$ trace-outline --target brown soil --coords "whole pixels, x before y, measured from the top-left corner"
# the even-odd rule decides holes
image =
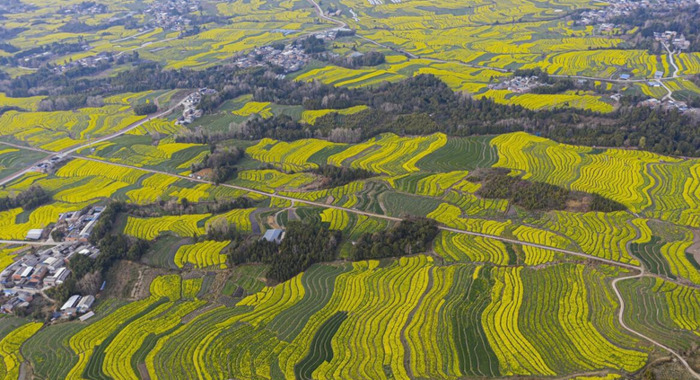
[[[157,268],[152,268],[136,263],[129,261],[119,261],[111,268],[105,277],[106,286],[100,297],[107,298],[119,298],[131,300],[146,298],[150,293],[149,288],[151,281],[157,276],[168,273],[167,269]]]
[[[700,264],[700,230],[694,230],[693,233],[694,238],[693,243],[687,250],[688,253],[693,256],[696,262],[696,263]]]

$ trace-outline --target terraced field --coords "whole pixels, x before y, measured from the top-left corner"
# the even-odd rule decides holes
[[[437,134],[425,137],[411,138],[404,138],[391,134],[386,134],[355,146],[328,158],[329,164],[342,164],[345,160],[350,159],[350,166],[359,168],[378,173],[393,175],[417,171],[416,163],[426,156],[444,146],[448,140],[444,134]]]
[[[148,240],[152,240],[162,233],[171,232],[182,237],[191,237],[197,235],[203,235],[205,231],[203,224],[205,220],[211,216],[211,214],[191,214],[193,215],[173,216],[168,216],[149,218],[145,218],[129,217],[124,230],[125,234],[139,238]]]
[[[44,325],[40,322],[29,322],[10,332],[0,340],[0,354],[3,358],[2,369],[3,377],[8,379],[19,378],[20,372],[20,366],[24,359],[20,351],[21,346]]]
[[[166,163],[171,166],[181,164],[194,157],[207,149],[203,144],[185,143],[178,143],[168,139],[160,140],[157,145],[153,145],[150,137],[125,136],[111,141],[107,141],[93,145],[89,148],[81,150],[80,153],[99,159],[103,159],[122,164],[141,167],[163,167]]]
[[[35,308],[25,317],[7,315],[0,318],[0,374],[1,378],[92,379],[438,379],[489,378],[615,379],[651,377],[648,368],[681,368],[680,362],[665,362],[666,350],[643,335],[664,344],[696,366],[700,336],[700,233],[700,160],[659,155],[636,149],[613,149],[567,145],[523,132],[478,136],[367,134],[397,130],[368,124],[349,132],[342,121],[391,119],[396,125],[414,119],[392,115],[400,106],[357,90],[424,74],[435,75],[467,102],[484,98],[560,117],[559,108],[579,108],[586,117],[605,119],[635,96],[666,97],[666,90],[649,82],[657,74],[676,98],[690,101],[700,90],[690,78],[700,73],[699,53],[654,54],[636,45],[640,30],[583,25],[582,11],[602,11],[609,4],[584,0],[424,1],[380,0],[282,1],[242,0],[187,2],[189,25],[163,26],[160,11],[144,11],[151,6],[173,7],[174,2],[102,1],[106,9],[82,13],[72,8],[93,6],[91,2],[47,0],[19,10],[1,9],[0,84],[16,97],[0,96],[0,178],[11,175],[54,152],[73,150],[54,172],[28,172],[2,185],[0,198],[14,197],[35,185],[45,190],[51,199],[38,205],[6,202],[0,212],[0,239],[24,240],[29,229],[51,227],[62,214],[115,200],[128,202],[109,232],[155,242],[141,259],[101,271],[106,288],[99,293],[92,319],[52,321]],[[265,277],[274,266],[267,260],[234,266],[226,255],[232,248],[257,247],[261,230],[287,227],[292,219],[321,224],[341,235],[333,261],[311,265],[299,249],[291,256],[305,268],[285,282]],[[559,210],[529,211],[515,200],[483,197],[493,167],[512,177],[559,186],[578,193]],[[399,220],[422,216],[439,223],[437,235],[425,251],[379,260],[351,260],[361,238],[373,240],[373,250],[406,248],[391,241]],[[183,107],[99,142],[147,117],[135,115],[136,104],[155,103],[161,112],[179,103],[184,95],[206,85],[218,91],[201,102],[204,115],[188,125],[177,122]],[[501,86],[518,69],[541,69],[553,78],[570,79],[574,89],[540,94]],[[246,151],[230,177],[220,183],[206,180],[218,167],[192,173],[205,158],[232,147]],[[292,42],[302,49],[281,59],[305,60],[299,71],[258,65],[257,47],[280,49]],[[93,75],[89,66],[76,77],[60,66],[100,53],[114,53],[108,68]],[[64,49],[69,42],[79,49],[52,54],[39,71],[20,56],[31,49],[42,52]],[[15,243],[0,246],[0,268],[5,268],[31,249]],[[515,112],[506,120],[483,119],[495,130],[531,130]],[[473,135],[477,128],[446,111],[446,130]],[[152,66],[165,68],[155,90],[120,94],[121,88],[144,89]],[[624,211],[595,212],[593,193],[622,204]],[[220,241],[209,233],[233,228],[244,237]],[[337,177],[318,174],[325,165],[368,171],[343,170]],[[319,55],[305,56],[314,49],[313,34],[328,39]],[[34,296],[39,307],[62,294],[45,291]],[[375,66],[361,63],[377,51],[384,55]],[[277,125],[283,115],[295,129],[288,134]],[[473,102],[482,108],[503,109],[490,102]],[[257,77],[262,85],[249,85],[243,77]],[[344,87],[339,97],[324,85]],[[414,102],[442,101],[421,95]],[[240,197],[245,208],[226,203]],[[84,105],[63,107],[66,98]],[[79,280],[72,291],[85,293]],[[30,84],[35,76],[52,80]],[[232,62],[252,52],[250,60]],[[537,128],[552,121],[543,116]],[[335,112],[338,124],[327,123]]]
[[[326,148],[333,146],[332,143],[321,140],[298,140],[292,143],[281,142],[270,139],[262,139],[258,144],[247,149],[245,152],[255,159],[263,162],[280,163],[284,170],[292,170],[297,171],[317,167],[317,165],[308,162],[310,157],[316,153]]]
[[[343,115],[347,115],[357,113],[367,109],[367,106],[361,105],[363,106],[357,106],[351,107],[344,109],[331,109],[311,110],[307,110],[302,112],[302,121],[308,124],[314,124],[317,118],[318,118],[331,113],[335,113]]]
[[[180,246],[175,254],[174,260],[176,265],[181,268],[188,264],[192,265],[196,268],[206,268],[211,267],[226,268],[226,256],[220,252],[230,243],[226,242],[205,241],[189,245]]]
[[[696,215],[700,199],[697,190],[700,183],[697,160],[681,160],[676,158],[661,156],[643,151],[612,149],[606,149],[601,152],[595,151],[591,148],[566,145],[523,133],[515,133],[498,136],[490,141],[498,150],[499,158],[495,166],[517,170],[524,173],[524,178],[545,182],[571,189],[596,193],[622,203],[634,212],[680,224],[696,227],[700,225]]]
[[[556,264],[541,269],[461,263],[437,266],[429,256],[418,255],[381,264],[375,261],[315,266],[291,280],[238,299],[234,306],[205,307],[206,302],[196,299],[202,279],[181,280],[178,275],[158,276],[151,285],[151,295],[146,299],[114,307],[110,313],[87,323],[70,322],[43,330],[31,338],[41,324],[11,327],[1,342],[29,339],[26,358],[41,371],[68,373],[67,378],[109,376],[115,378],[139,378],[141,371],[147,371],[150,378],[283,376],[289,378],[339,378],[356,372],[381,378],[417,377],[443,379],[467,376],[483,376],[569,374],[609,369],[621,374],[635,372],[645,364],[652,346],[630,335],[616,323],[613,311],[618,307],[606,280],[616,275],[609,267],[598,269],[578,264]],[[653,298],[669,306],[660,332],[677,331],[664,339],[670,344],[681,341],[698,329],[693,314],[695,291],[650,278],[639,283],[629,281],[623,291],[634,306],[629,316],[634,316],[636,308],[650,304],[634,302],[637,286],[654,286],[661,290]],[[51,336],[56,337],[50,357],[38,343]],[[53,369],[45,366],[48,358],[57,358]],[[627,317],[634,324],[650,320]]]
[[[18,251],[23,251],[28,247],[4,245],[0,247],[0,270],[3,270],[13,263],[15,259],[19,253]]]
[[[544,219],[536,222],[540,226],[557,234],[548,234],[548,245],[561,248],[566,240],[561,237],[565,236],[574,241],[583,251],[592,255],[626,263],[639,264],[638,260],[632,257],[627,251],[627,245],[639,241],[643,241],[644,237],[650,235],[650,231],[638,232],[638,229],[647,228],[641,220],[635,219],[627,213],[588,213],[582,214],[562,212],[549,212]]]
[[[499,265],[508,265],[511,261],[515,261],[505,244],[501,242],[476,236],[465,235],[447,232],[441,232],[435,242],[434,251],[448,261],[459,262],[491,263]]]
[[[38,161],[45,157],[44,153],[11,147],[4,148],[1,144],[0,146],[0,178],[5,177],[16,172],[30,164]]]
[[[41,206],[29,212],[24,222],[18,222],[20,215],[26,215],[21,208],[18,208],[7,211],[0,212],[0,227],[2,227],[2,231],[0,231],[0,238],[14,240],[24,240],[27,233],[30,229],[47,227],[50,224],[54,223],[62,213],[80,210],[89,204],[83,203],[74,204],[57,202],[50,204]]]
[[[123,105],[108,105],[99,108],[83,108],[76,112],[69,111],[33,112],[9,111],[0,116],[0,128],[2,132],[1,136],[11,136],[18,140],[23,141],[33,146],[52,151],[59,151],[81,143],[86,143],[89,137],[93,138],[103,136],[122,129],[143,118],[127,111],[131,108]]]
[[[645,278],[638,281],[632,281],[628,280],[620,283],[620,291],[631,306],[625,310],[625,322],[632,328],[665,344],[678,348],[687,347],[690,342],[697,340],[698,336],[698,290],[652,278]]]

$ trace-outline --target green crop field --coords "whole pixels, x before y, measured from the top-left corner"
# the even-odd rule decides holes
[[[700,82],[700,7],[692,1],[485,0],[269,0],[45,0],[0,0],[0,379],[490,379],[700,380]],[[88,311],[65,302],[73,296],[96,296]]]
[[[344,371],[362,370],[363,376],[450,378],[460,376],[549,375],[559,373],[592,372],[610,367],[629,374],[643,367],[654,346],[622,329],[613,313],[618,306],[606,279],[614,278],[617,272],[611,267],[591,268],[581,264],[560,264],[538,269],[457,263],[446,266],[436,265],[430,257],[420,256],[398,260],[385,267],[374,261],[339,265],[319,265],[285,283],[250,294],[231,307],[205,307],[206,302],[195,298],[202,280],[182,280],[177,276],[158,277],[151,285],[151,297],[116,309],[109,316],[83,326],[79,321],[37,333],[26,324],[9,333],[2,341],[28,340],[23,350],[36,365],[47,359],[40,344],[49,335],[57,337],[51,344],[63,356],[50,373],[69,371],[69,376],[110,376],[134,378],[145,368],[150,378],[186,377],[217,377],[279,376],[308,378],[345,377]],[[668,344],[680,344],[697,330],[696,312],[692,315],[697,295],[692,289],[651,279],[635,284],[631,281],[621,287],[627,301],[635,305],[626,317],[628,323],[641,326]],[[636,303],[644,286],[662,289],[651,303],[667,305],[667,314],[648,320],[649,302]],[[366,350],[364,355],[346,355],[353,349]],[[362,358],[374,358],[361,365],[353,363]],[[235,356],[235,362],[215,359]],[[373,296],[370,289],[385,289]],[[195,311],[195,318],[183,317]]]

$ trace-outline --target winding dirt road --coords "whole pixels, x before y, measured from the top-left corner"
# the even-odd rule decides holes
[[[684,358],[670,348],[643,334],[631,328],[625,324],[624,319],[625,302],[617,286],[618,282],[630,279],[639,278],[643,277],[645,275],[643,270],[638,274],[614,279],[611,284],[620,304],[618,315],[618,320],[622,327],[631,333],[644,339],[666,351],[672,355],[681,362],[683,366],[687,369],[692,376],[699,380],[700,380],[700,374],[694,371]]]

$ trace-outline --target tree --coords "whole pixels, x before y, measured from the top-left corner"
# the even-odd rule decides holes
[[[64,240],[65,236],[65,232],[61,229],[55,229],[51,232],[51,236],[53,240],[57,242],[61,242]]]
[[[389,230],[372,233],[366,233],[360,236],[351,250],[350,257],[354,260],[377,259],[389,257],[398,257],[423,252],[427,250],[438,232],[437,223],[433,220],[422,218],[402,220],[398,225]]]
[[[151,114],[157,111],[159,109],[158,108],[155,104],[151,103],[143,103],[136,105],[134,108],[134,113],[137,115],[146,115]]]
[[[71,259],[68,264],[68,266],[71,270],[74,276],[79,279],[83,277],[86,274],[94,270],[94,260],[85,255],[79,254],[75,254]]]
[[[76,282],[76,286],[75,290],[79,293],[83,295],[92,294],[96,294],[99,290],[101,286],[102,282],[102,275],[100,271],[94,271],[84,275],[83,277]]]
[[[645,149],[646,145],[646,140],[647,142],[646,136],[641,136],[638,143],[638,148],[641,149]]]

